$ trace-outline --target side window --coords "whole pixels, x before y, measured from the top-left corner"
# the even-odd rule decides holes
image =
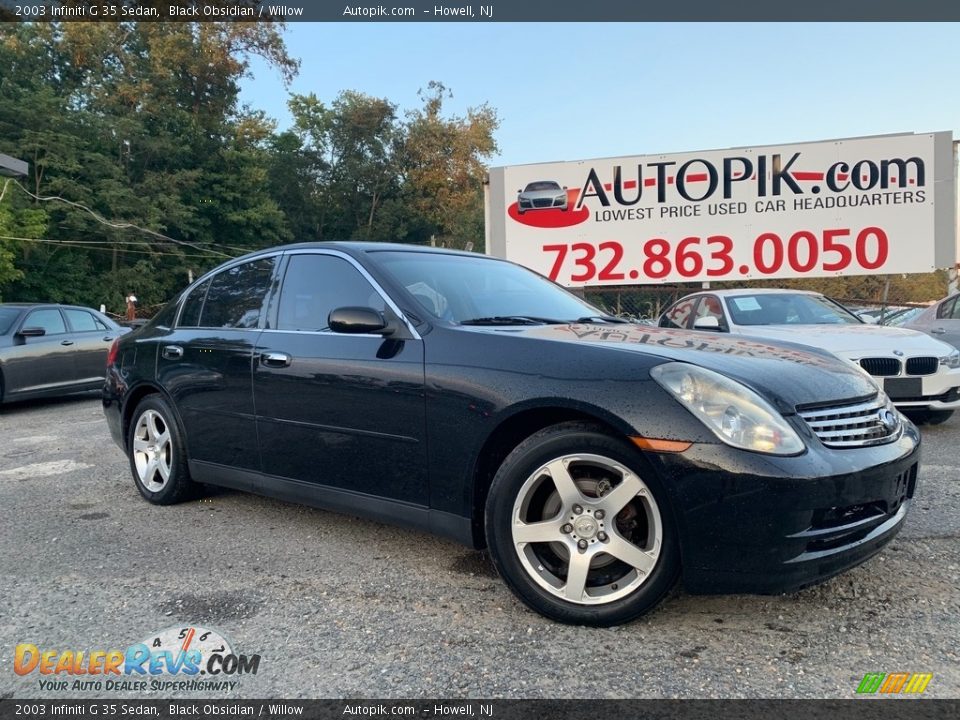
[[[349,262],[339,257],[317,254],[298,254],[290,257],[280,296],[277,330],[323,331],[328,329],[328,316],[333,309],[346,306],[370,307],[384,312],[385,306],[383,299],[361,273]]]
[[[63,309],[71,328],[75,332],[84,332],[95,331],[105,329],[105,326],[100,322],[90,313],[86,311],[74,309]]]
[[[689,299],[684,299],[676,303],[665,312],[659,323],[660,327],[675,328],[686,328],[696,302],[698,298],[694,297]]]
[[[246,263],[221,272],[213,277],[201,312],[200,327],[249,329],[257,327],[268,292],[276,259],[270,258]]]
[[[194,289],[190,294],[184,303],[180,318],[178,325],[180,327],[198,327],[199,325],[201,311],[210,285],[210,279]]]
[[[62,316],[59,309],[51,308],[47,309],[35,310],[28,315],[22,327],[40,327],[45,329],[47,335],[59,334],[66,333],[66,327]]]
[[[251,329],[257,327],[270,286],[276,258],[268,258],[243,264],[223,271],[193,290],[184,302],[178,327],[227,328]]]
[[[960,319],[960,303],[957,302],[957,298],[949,298],[940,305],[937,310],[937,319]]]
[[[720,329],[725,331],[727,327],[720,300],[716,296],[710,295],[706,295],[701,298],[696,310],[696,320],[707,317],[715,318],[718,322]]]

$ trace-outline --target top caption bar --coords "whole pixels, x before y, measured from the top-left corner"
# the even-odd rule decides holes
[[[688,0],[672,3],[637,0],[597,0],[588,3],[581,0],[489,0],[483,3],[410,0],[404,2],[360,3],[349,0],[314,0],[310,2],[268,2],[264,0],[162,0],[127,0],[95,2],[79,0],[0,0],[0,21],[116,22],[124,21],[268,22],[277,20],[315,22],[614,22],[671,21],[960,21],[960,3],[940,0],[805,0],[801,3],[791,0]]]

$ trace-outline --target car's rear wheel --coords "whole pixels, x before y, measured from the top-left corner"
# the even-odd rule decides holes
[[[486,506],[486,534],[492,557],[500,574],[514,593],[534,610],[561,622],[606,626],[628,622],[654,607],[676,582],[680,568],[678,541],[665,494],[651,471],[645,468],[637,452],[623,441],[584,423],[566,423],[550,427],[526,439],[507,457],[494,478]]]
[[[128,443],[130,463],[136,486],[141,495],[151,503],[162,505],[177,503],[190,497],[193,493],[195,485],[190,480],[182,434],[172,410],[160,395],[149,395],[141,401],[134,412],[129,431]]]

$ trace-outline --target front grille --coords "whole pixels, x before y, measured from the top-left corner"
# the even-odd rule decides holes
[[[935,357],[917,357],[906,360],[906,371],[908,375],[931,375],[937,373],[939,366],[939,358]]]
[[[547,208],[551,207],[553,203],[553,199],[534,199],[532,202],[534,207],[539,208]]]
[[[900,360],[893,358],[862,358],[860,362],[861,367],[871,375],[881,377],[892,376],[896,376],[900,374],[901,364]]]
[[[890,410],[887,405],[875,399],[869,402],[806,410],[798,410],[800,415],[825,446],[835,448],[849,448],[880,444],[894,440],[899,436],[901,426],[896,411]],[[882,411],[889,411],[896,422],[890,426],[883,424],[882,417],[886,414]]]

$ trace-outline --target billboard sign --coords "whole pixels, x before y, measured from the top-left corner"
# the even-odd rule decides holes
[[[956,196],[951,132],[867,137],[798,144],[492,168],[487,189],[487,252],[525,265],[567,286],[590,286],[924,272],[954,265]]]

